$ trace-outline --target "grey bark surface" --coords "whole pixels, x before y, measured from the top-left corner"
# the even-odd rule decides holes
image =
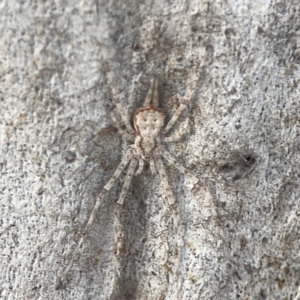
[[[299,149],[299,82],[300,74],[299,1],[157,1],[28,1],[5,0],[0,2],[0,79],[0,171],[1,246],[0,299],[111,299],[288,299],[296,299],[300,278]],[[60,289],[55,289],[58,277],[66,268],[99,194],[121,160],[126,146],[109,114],[114,108],[111,90],[107,80],[108,65],[114,75],[114,82],[123,106],[131,120],[135,110],[143,101],[152,75],[158,76],[161,106],[170,118],[182,100],[192,77],[196,86],[188,105],[172,131],[176,132],[188,117],[189,129],[184,140],[166,146],[169,152],[201,179],[201,184],[195,185],[164,160],[168,177],[176,198],[179,214],[178,246],[174,235],[172,213],[158,178],[146,168],[141,176],[134,177],[123,206],[117,215],[113,213],[122,187],[125,172],[102,202],[95,222],[69,273],[67,283]],[[115,248],[115,226],[120,229],[117,252]]]

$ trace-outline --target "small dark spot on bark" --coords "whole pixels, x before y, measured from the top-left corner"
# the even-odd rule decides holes
[[[47,190],[44,188],[39,188],[38,192],[37,190],[37,195],[41,195]]]
[[[107,127],[99,131],[97,134],[98,137],[109,135],[116,132],[117,130],[118,129],[114,127],[110,125],[110,126]]]
[[[268,243],[268,239],[269,238],[263,237],[262,241],[262,245],[266,246],[265,245]]]
[[[191,28],[191,31],[194,32],[198,31],[198,26],[197,25],[193,25]]]
[[[247,246],[247,236],[246,238],[245,234],[241,240],[241,247],[242,249],[245,248],[246,244]]]
[[[226,28],[224,32],[227,37],[231,32],[232,30],[228,28]]]
[[[253,165],[256,161],[255,157],[253,157],[253,156],[249,154],[250,155],[247,155],[244,157],[245,165],[249,166]]]
[[[137,42],[138,43],[133,43],[132,48],[133,51],[138,52],[141,48],[140,44]]]
[[[240,174],[235,174],[232,178],[232,180],[233,182],[241,179],[241,178]]]
[[[284,286],[285,282],[285,279],[281,279],[277,278],[274,280],[278,282],[277,283],[279,290],[282,290]]]
[[[259,296],[258,300],[259,298],[259,300],[263,300],[267,299],[265,292],[262,290],[261,289]]]
[[[68,151],[65,157],[66,162],[70,163],[75,161],[76,159],[76,153],[71,151]]]
[[[232,166],[228,163],[225,163],[224,165],[220,167],[220,170],[224,172],[230,172],[232,170]]]
[[[287,276],[290,272],[290,269],[287,265],[285,268],[284,266],[284,272]]]
[[[257,28],[257,33],[259,34],[263,34],[264,32],[263,28],[259,26]]]

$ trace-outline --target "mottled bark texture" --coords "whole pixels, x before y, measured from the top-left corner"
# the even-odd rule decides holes
[[[1,299],[70,299],[74,300],[99,299],[144,300],[173,299],[296,299],[300,279],[299,148],[299,100],[300,20],[299,1],[295,0],[160,1],[38,0],[2,0],[0,4],[0,95],[1,115],[0,124],[1,258],[0,287]],[[122,208],[114,213],[124,178],[124,173],[104,199],[90,233],[71,269],[66,284],[55,291],[56,280],[68,264],[98,195],[120,162],[126,146],[111,118],[110,111],[115,110],[107,74],[109,68],[114,75],[113,81],[123,107],[130,117],[143,102],[152,75],[158,76],[161,107],[167,112],[167,122],[183,99],[189,84],[196,84],[187,107],[170,133],[176,133],[189,117],[189,129],[184,140],[167,146],[167,150],[203,182],[195,186],[175,168],[164,161],[178,207],[179,220],[178,245],[175,238],[172,214],[158,176],[152,175],[148,165],[140,176],[134,177]]]

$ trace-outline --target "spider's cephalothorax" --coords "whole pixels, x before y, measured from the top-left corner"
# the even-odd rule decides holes
[[[139,155],[141,155],[143,159],[148,161],[152,156],[153,151],[157,145],[157,140],[163,128],[164,124],[165,115],[163,111],[154,107],[153,105],[148,106],[150,107],[138,109],[135,114],[134,122],[135,128],[138,134],[135,140],[135,147]]]
[[[92,224],[96,216],[97,211],[104,196],[112,187],[127,165],[129,164],[123,186],[118,201],[119,206],[123,204],[127,192],[131,181],[134,174],[137,175],[141,173],[144,165],[144,161],[149,161],[151,172],[159,174],[168,202],[173,211],[174,225],[174,231],[177,232],[178,221],[177,220],[177,212],[174,195],[169,185],[162,159],[162,157],[191,179],[194,184],[200,181],[193,175],[165,150],[161,143],[174,142],[181,138],[182,132],[176,135],[165,137],[176,121],[181,113],[186,107],[187,98],[183,100],[173,116],[165,126],[165,115],[164,111],[158,108],[158,94],[157,81],[154,77],[151,81],[149,90],[145,100],[143,106],[136,111],[134,118],[134,130],[124,111],[113,85],[111,84],[113,92],[113,100],[119,112],[126,127],[125,130],[116,123],[118,130],[126,140],[134,144],[129,146],[122,160],[114,173],[99,195],[88,222],[80,239],[69,264],[60,278],[57,287],[60,287],[63,283],[67,274],[71,267],[81,246],[86,238]],[[190,90],[186,95],[190,97]],[[137,165],[139,165],[138,169],[136,170]]]
[[[151,81],[150,87],[146,98],[143,107],[137,110],[134,117],[134,126],[137,133],[138,134],[135,139],[135,147],[138,154],[141,155],[142,159],[148,161],[152,156],[154,150],[158,143],[159,136],[162,131],[164,124],[165,114],[162,110],[157,108],[158,104],[158,98],[157,81],[154,77]]]

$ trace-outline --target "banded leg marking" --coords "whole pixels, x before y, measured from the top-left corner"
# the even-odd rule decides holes
[[[143,170],[144,166],[144,159],[143,161],[142,157],[139,156],[138,158],[139,166],[138,170],[135,172],[135,176],[136,176],[140,175]]]
[[[176,242],[176,248],[178,245],[178,228],[179,224],[177,207],[173,193],[168,182],[166,173],[162,160],[158,155],[156,158],[156,166],[162,182],[163,188],[167,197],[170,207],[172,210],[173,216],[174,230]],[[177,268],[176,266],[176,270],[177,272]]]
[[[122,129],[120,125],[119,125],[115,115],[113,111],[111,113],[111,117],[115,126],[116,126],[118,130],[123,137],[125,137],[126,140],[130,141],[134,141],[135,137],[133,134],[130,134],[126,132],[126,131]]]
[[[99,207],[105,194],[110,190],[114,183],[118,178],[123,170],[126,166],[133,155],[131,149],[129,149],[126,153],[113,175],[107,184],[105,185],[103,190],[99,195],[96,202],[88,222],[79,241],[73,254],[69,264],[63,273],[59,278],[59,281],[57,285],[56,284],[56,289],[58,289],[63,285],[67,275],[69,272],[73,264],[78,253],[80,248],[84,242],[86,238],[91,226],[94,221]]]
[[[165,134],[169,132],[169,131],[177,120],[181,113],[186,107],[185,103],[182,102],[178,108],[175,113],[170,120],[166,126],[163,131],[163,134]]]
[[[123,204],[124,200],[130,184],[136,168],[137,162],[136,158],[132,158],[128,169],[126,175],[123,186],[121,192],[120,196],[117,203],[121,205]]]
[[[189,170],[184,167],[178,162],[177,161],[173,156],[164,149],[162,148],[160,148],[160,151],[162,155],[168,162],[172,164],[180,171],[185,175],[190,178],[190,180],[194,183],[192,184],[197,184],[199,181],[199,179],[192,174]]]
[[[133,156],[132,151],[131,149],[128,149],[120,164],[119,165],[113,175],[109,181],[104,187],[104,189],[108,191],[112,186],[126,166],[132,157]]]
[[[108,72],[107,77],[112,91],[113,97],[113,101],[117,108],[126,127],[130,134],[135,134],[135,132],[131,125],[129,121],[129,119],[126,115],[122,105],[121,104],[119,97],[117,96],[117,92],[113,83],[112,75],[111,72]]]
[[[163,138],[162,140],[167,143],[168,142],[176,142],[182,139],[182,137],[186,134],[188,126],[188,118],[185,123],[175,135]]]
[[[175,204],[175,199],[172,191],[168,182],[167,177],[163,163],[160,157],[156,157],[156,164],[157,170],[160,176],[164,190],[166,194],[170,207],[171,206]]]
[[[156,174],[156,172],[155,163],[153,158],[151,158],[150,161],[150,169],[152,174]]]
[[[150,82],[150,86],[148,92],[143,106],[146,107],[150,106],[151,104],[155,107],[158,107],[159,103],[158,102],[158,85],[157,80],[156,78],[152,78]]]

